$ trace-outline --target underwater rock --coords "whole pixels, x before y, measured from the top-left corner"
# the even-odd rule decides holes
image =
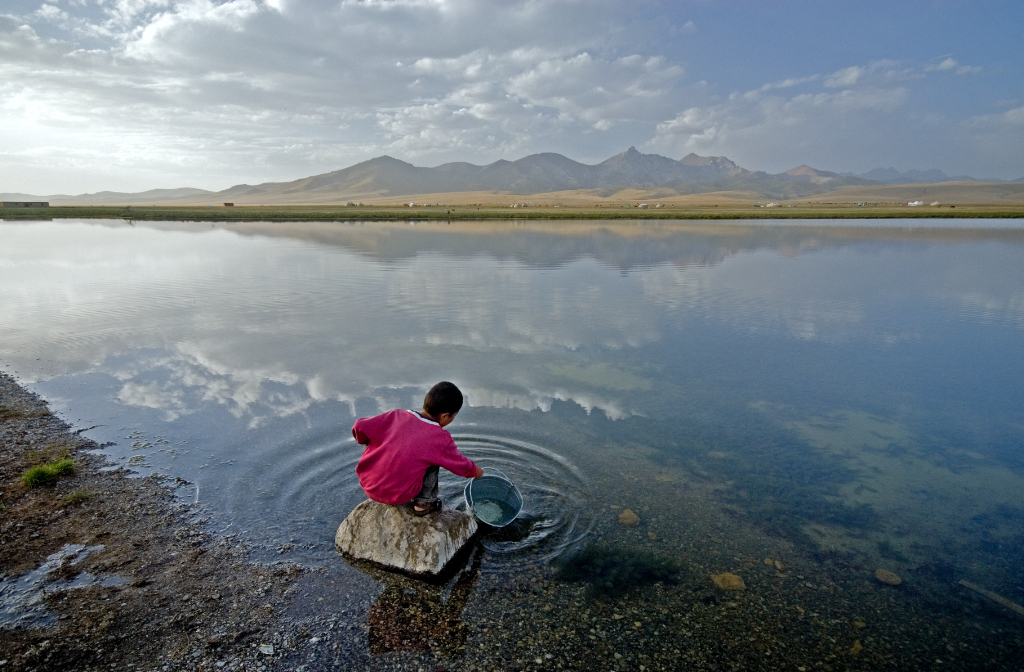
[[[863,650],[863,646],[859,639],[854,641],[854,642],[851,648],[850,653],[855,656],[859,654]]]
[[[337,550],[343,554],[416,574],[438,574],[478,530],[474,516],[448,508],[423,517],[416,516],[409,505],[392,506],[366,500],[353,509],[337,530],[335,541]]]
[[[744,591],[746,587],[742,577],[731,573],[711,574],[711,579],[719,589],[730,591]]]
[[[899,576],[892,572],[884,569],[877,569],[875,573],[875,577],[879,582],[893,586],[901,585],[902,580]]]
[[[637,514],[630,509],[627,508],[620,513],[618,519],[620,523],[629,526],[634,526],[640,524],[640,519]]]

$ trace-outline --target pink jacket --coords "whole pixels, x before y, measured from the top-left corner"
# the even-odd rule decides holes
[[[432,466],[440,466],[459,476],[470,478],[476,475],[476,464],[460,453],[449,432],[436,423],[408,410],[392,410],[377,416],[357,420],[352,429],[353,435],[358,443],[367,445],[356,467],[356,471],[362,488],[371,500],[392,505],[409,502],[421,491],[426,470]]]

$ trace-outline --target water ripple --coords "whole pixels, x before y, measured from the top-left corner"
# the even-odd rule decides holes
[[[454,438],[462,451],[485,470],[496,469],[504,473],[516,483],[524,497],[523,509],[513,531],[502,530],[486,533],[481,538],[481,542],[490,555],[493,565],[531,564],[549,561],[576,547],[593,527],[588,482],[576,466],[563,456],[547,448],[523,441],[487,435],[456,434]],[[447,505],[462,501],[465,481],[460,479],[451,486],[456,491],[450,495],[446,483],[442,482],[443,495]]]
[[[238,529],[249,530],[254,542],[268,551],[287,544],[293,558],[320,563],[333,556],[333,532],[352,508],[365,498],[354,471],[362,449],[347,434],[347,428],[336,427],[270,447],[255,448],[250,466],[228,484],[231,515]],[[490,557],[486,566],[493,570],[517,565],[545,563],[576,547],[593,526],[587,480],[569,460],[549,449],[524,441],[483,434],[463,434],[454,436],[462,451],[487,471],[497,469],[515,481],[524,497],[524,507],[517,522],[500,530],[485,530],[479,540]],[[463,508],[465,480],[442,470],[438,491],[446,506]]]

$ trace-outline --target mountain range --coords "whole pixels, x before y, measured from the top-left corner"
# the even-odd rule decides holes
[[[938,169],[922,170],[911,170],[903,172],[891,168],[877,168],[855,175],[864,179],[886,184],[931,183],[938,183],[954,181],[982,181],[969,176],[950,176]],[[843,173],[843,175],[853,175],[853,173]]]
[[[657,154],[643,154],[632,147],[596,165],[583,164],[556,153],[538,153],[513,161],[501,160],[483,166],[464,162],[447,163],[436,167],[419,167],[385,155],[339,170],[288,182],[269,182],[256,185],[240,184],[218,192],[190,188],[153,190],[137,193],[100,192],[96,194],[39,196],[20,194],[0,194],[2,200],[47,200],[56,205],[65,203],[86,204],[190,204],[220,201],[257,204],[322,203],[409,195],[460,192],[501,192],[515,196],[576,190],[595,190],[603,197],[631,188],[656,191],[663,196],[728,191],[752,192],[771,199],[799,198],[854,185],[929,183],[975,179],[966,176],[950,177],[938,170],[902,172],[889,168],[880,168],[857,175],[823,171],[802,165],[780,174],[746,170],[724,156],[702,156],[692,153],[677,161]]]

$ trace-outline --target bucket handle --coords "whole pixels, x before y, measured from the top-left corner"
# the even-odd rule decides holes
[[[507,481],[515,487],[515,482],[511,478],[501,471],[496,468],[488,468],[488,470],[497,474],[504,478]]]

